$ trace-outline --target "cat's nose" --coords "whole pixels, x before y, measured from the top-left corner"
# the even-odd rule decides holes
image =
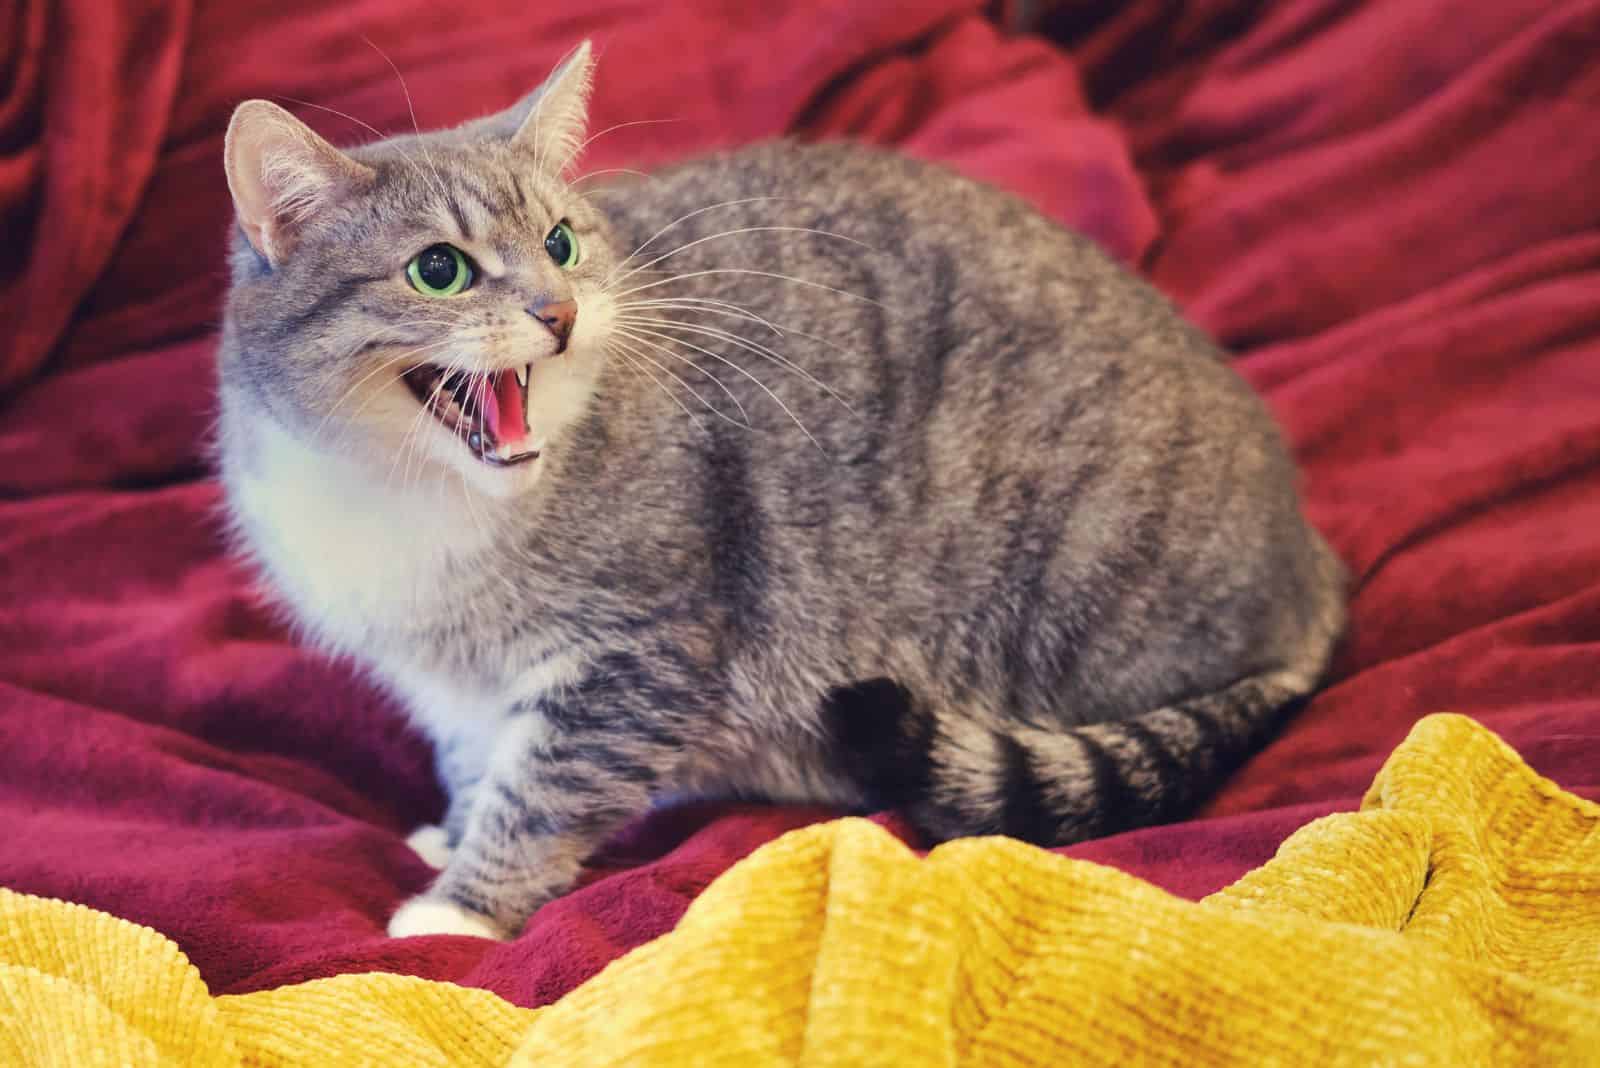
[[[548,328],[557,340],[557,354],[564,352],[577,315],[577,303],[573,300],[534,304],[527,309],[530,314]]]

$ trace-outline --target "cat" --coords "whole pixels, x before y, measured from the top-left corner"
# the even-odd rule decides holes
[[[1344,568],[1302,514],[1293,463],[1266,408],[1201,331],[1098,248],[1009,195],[935,166],[864,146],[772,142],[714,154],[599,191],[564,179],[582,147],[594,60],[586,43],[510,110],[456,127],[339,150],[271,102],[241,103],[228,126],[224,164],[237,218],[221,348],[218,460],[234,534],[307,637],[370,667],[432,739],[449,801],[442,828],[421,827],[412,840],[443,872],[388,920],[389,933],[514,936],[536,907],[569,889],[585,859],[617,829],[667,795],[710,794],[899,808],[928,840],[990,833],[1053,845],[1179,817],[1217,785],[1319,683],[1344,625]]]

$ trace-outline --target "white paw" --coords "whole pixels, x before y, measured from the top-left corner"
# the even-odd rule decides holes
[[[407,845],[425,862],[437,869],[443,869],[447,864],[453,851],[449,845],[445,830],[440,825],[420,825],[406,839]]]
[[[487,919],[450,902],[418,896],[403,904],[389,921],[387,932],[393,938],[441,934],[464,935],[502,940],[502,936]]]

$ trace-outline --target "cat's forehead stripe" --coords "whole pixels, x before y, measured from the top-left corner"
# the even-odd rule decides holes
[[[502,276],[506,271],[506,264],[503,256],[491,247],[489,241],[496,228],[496,215],[472,185],[462,182],[458,179],[448,183],[433,205],[434,222],[442,231],[453,235],[456,243],[471,248],[480,267],[492,276]]]
[[[447,198],[454,212],[463,220],[463,236],[470,240],[485,239],[492,233],[496,223],[496,213],[476,184],[458,176],[449,189]]]
[[[454,223],[456,230],[456,236],[466,243],[473,242],[476,231],[469,221],[457,198],[453,195],[447,195],[444,199],[444,203],[449,215],[449,221]]]

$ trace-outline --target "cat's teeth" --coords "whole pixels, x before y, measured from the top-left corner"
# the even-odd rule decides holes
[[[519,384],[523,389],[527,388],[528,381],[531,369],[531,364],[527,364],[515,369],[515,375]]]

